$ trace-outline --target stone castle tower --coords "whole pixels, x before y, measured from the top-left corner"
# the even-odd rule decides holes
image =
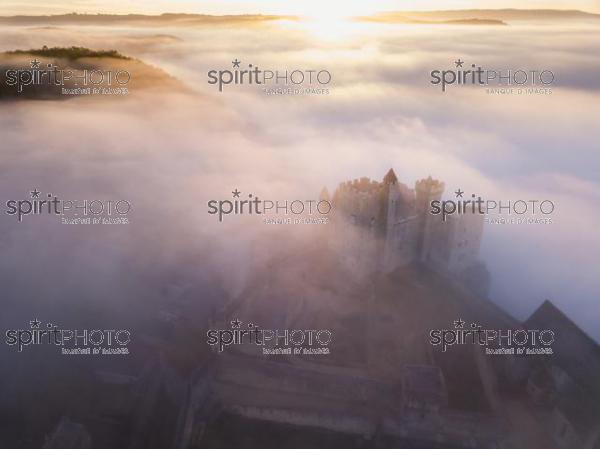
[[[333,207],[336,215],[362,229],[362,235],[368,239],[376,239],[379,245],[374,262],[381,271],[390,272],[401,266],[416,262],[422,263],[436,271],[474,283],[478,292],[487,294],[489,287],[489,274],[478,258],[483,229],[483,215],[475,214],[450,215],[444,223],[439,215],[430,214],[431,201],[441,200],[445,187],[444,183],[430,177],[416,181],[414,190],[399,181],[396,175],[391,168],[380,183],[365,177],[340,184],[332,197]]]

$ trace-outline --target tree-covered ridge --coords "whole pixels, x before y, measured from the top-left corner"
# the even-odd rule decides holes
[[[108,57],[126,60],[130,60],[131,58],[123,55],[115,50],[93,50],[88,48],[75,46],[67,47],[47,47],[45,46],[40,49],[20,50],[9,51],[7,54],[20,55],[31,55],[43,57],[52,57],[73,60],[86,57]]]

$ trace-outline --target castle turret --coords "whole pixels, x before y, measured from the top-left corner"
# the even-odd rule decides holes
[[[380,226],[380,231],[382,235],[386,235],[388,231],[389,220],[388,215],[389,215],[390,199],[390,191],[396,187],[398,183],[398,179],[393,169],[391,167],[384,177],[382,183],[383,189],[381,193],[381,205],[382,205],[378,219],[378,221],[381,225]]]
[[[434,179],[430,175],[428,178],[419,180],[415,183],[416,204],[417,214],[425,213],[429,214],[430,206],[431,201],[440,200],[445,188],[444,183]]]

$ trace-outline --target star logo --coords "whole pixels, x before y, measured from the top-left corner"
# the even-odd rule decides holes
[[[36,59],[35,59],[30,62],[31,68],[36,68],[36,69],[40,67],[40,61],[39,61]]]
[[[240,61],[236,58],[233,62],[232,60],[232,64],[234,68],[239,68],[240,66],[241,61]]]
[[[241,193],[237,188],[232,192],[234,198],[239,198]]]
[[[459,188],[458,190],[454,192],[456,196],[456,198],[462,198],[464,193],[464,191],[463,191]]]
[[[30,193],[31,198],[39,198],[39,196],[41,192],[36,189],[38,188],[35,188],[33,192],[32,190]]]
[[[460,67],[462,68],[464,61],[462,61],[459,57],[459,59],[455,61],[455,63],[456,67]]]
[[[237,328],[239,329],[242,323],[239,319],[236,318],[235,320],[231,321],[231,324],[232,328]]]
[[[41,323],[36,317],[33,321],[30,321],[30,326],[32,329],[35,328],[39,328]]]
[[[454,321],[454,324],[455,328],[460,328],[461,330],[464,326],[465,322],[460,318],[458,320]]]

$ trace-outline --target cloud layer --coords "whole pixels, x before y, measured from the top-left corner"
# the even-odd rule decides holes
[[[449,192],[457,188],[492,199],[551,199],[557,206],[553,225],[487,225],[481,253],[493,276],[492,299],[519,318],[524,318],[548,297],[594,337],[599,339],[596,262],[600,240],[597,232],[600,168],[599,142],[600,90],[600,31],[584,23],[557,27],[531,24],[496,27],[356,25],[341,40],[295,23],[272,23],[254,27],[139,28],[123,27],[0,28],[0,50],[70,45],[114,49],[166,70],[194,90],[195,94],[135,94],[112,101],[22,102],[0,105],[3,151],[0,184],[3,200],[23,197],[34,187],[68,196],[121,196],[136,204],[131,226],[91,231],[30,222],[19,225],[2,218],[2,267],[12,303],[43,294],[33,284],[24,291],[25,275],[62,280],[40,298],[40,303],[85,290],[92,271],[99,287],[105,282],[116,282],[115,302],[126,302],[132,296],[159,296],[146,281],[158,272],[183,270],[190,279],[247,263],[238,253],[249,240],[239,237],[249,228],[233,225],[217,228],[206,212],[206,200],[227,197],[235,187],[273,197],[291,195],[315,196],[324,184],[332,191],[340,181],[362,176],[380,179],[391,166],[407,185],[428,174],[444,181]],[[267,69],[328,69],[335,79],[328,95],[298,96],[269,96],[249,86],[230,86],[222,94],[206,82],[209,69],[228,69],[233,58]],[[557,78],[551,95],[489,95],[481,88],[451,86],[446,93],[429,83],[429,71],[451,69],[456,58],[488,68],[551,69]],[[61,253],[67,262],[63,267],[52,263]],[[131,276],[122,278],[123,265],[131,268]],[[101,298],[87,289],[85,297]],[[40,231],[48,237],[40,244]],[[37,254],[34,262],[25,254]]]

